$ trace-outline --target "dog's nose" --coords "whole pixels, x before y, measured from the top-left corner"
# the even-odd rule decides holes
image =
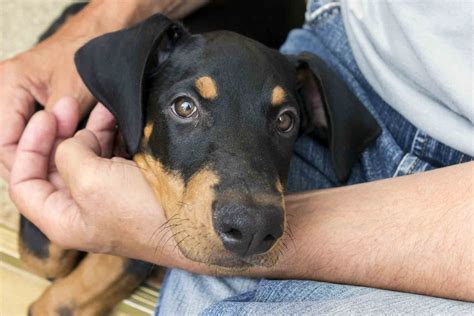
[[[283,210],[275,207],[246,207],[238,205],[228,205],[218,209],[214,214],[214,226],[226,249],[240,256],[248,256],[263,253],[270,249],[283,234],[283,220],[284,222]]]

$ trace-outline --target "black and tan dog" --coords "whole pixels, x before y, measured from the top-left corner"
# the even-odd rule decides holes
[[[94,39],[76,53],[76,64],[82,78],[95,97],[115,115],[129,152],[152,188],[164,209],[167,219],[177,221],[169,227],[177,237],[179,249],[187,258],[226,269],[273,265],[277,261],[286,227],[286,220],[283,194],[295,140],[301,133],[310,133],[329,146],[336,174],[342,183],[346,180],[358,155],[379,133],[379,126],[339,77],[318,57],[310,54],[287,56],[247,37],[226,31],[221,31],[192,35],[180,25],[158,14],[133,27]],[[32,315],[97,315],[102,314],[135,289],[146,277],[149,268],[147,264],[132,260],[100,254],[88,254],[74,270],[79,253],[60,249],[49,243],[42,244],[43,252],[38,251],[38,232],[26,221],[22,223],[22,257],[34,268],[49,277],[59,278],[31,308]]]

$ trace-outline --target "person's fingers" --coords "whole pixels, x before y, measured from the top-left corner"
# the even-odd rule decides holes
[[[48,98],[45,107],[46,110],[50,110],[54,108],[58,102],[66,96],[69,96],[75,99],[79,105],[80,117],[84,117],[93,107],[95,105],[94,98],[84,84],[80,77],[74,64],[68,64],[63,66],[59,72],[54,73],[50,83],[53,88]]]
[[[35,224],[39,221],[42,213],[34,212],[43,206],[46,200],[55,190],[53,186],[47,181],[50,153],[54,144],[56,133],[56,123],[54,115],[42,111],[35,114],[26,128],[20,141],[15,161],[11,172],[10,181],[10,192],[12,199],[23,214]]]
[[[11,84],[17,81],[15,69],[10,69],[9,63],[3,62],[0,68],[0,163],[3,167],[2,177],[5,170],[9,172],[13,163],[18,142],[27,123],[34,111],[34,99],[30,92],[19,84]]]
[[[73,136],[76,131],[80,118],[79,108],[79,104],[74,98],[70,97],[62,97],[53,107],[52,113],[55,115],[57,122],[57,139],[64,139]]]
[[[80,119],[79,106],[78,102],[73,97],[63,97],[55,104],[52,110],[57,122],[57,128],[56,139],[52,151],[51,157],[54,157],[58,145],[65,139],[73,136],[77,128]],[[56,170],[54,159],[50,159],[49,170],[49,181],[57,188],[63,188],[63,182]]]
[[[30,124],[28,124],[19,143],[18,150],[21,151],[21,155],[17,157],[14,166],[12,170],[10,182],[14,184],[34,179],[47,179],[49,157],[56,137],[56,121],[53,115],[44,111],[39,111],[32,118]]]
[[[116,194],[132,183],[138,190],[137,194],[131,194],[141,196],[151,193],[151,200],[154,201],[154,195],[134,162],[116,157],[109,159],[100,157],[100,145],[98,140],[93,132],[86,129],[78,132],[74,137],[63,142],[58,148],[55,160],[59,173],[64,181],[66,186],[71,193],[76,202],[85,209],[94,209],[89,206],[99,197],[101,203],[113,203],[117,198]]]
[[[20,212],[34,224],[54,242],[66,248],[74,247],[79,240],[78,236],[84,229],[78,215],[80,211],[66,190],[57,190],[48,180],[48,166],[52,149],[56,138],[57,125],[54,115],[42,110],[33,116],[26,128],[20,140],[10,179],[10,196]]]
[[[110,157],[112,154],[113,147],[116,130],[116,121],[113,115],[100,103],[98,103],[91,113],[87,124],[86,128],[94,133],[99,142],[101,149],[101,157]]]
[[[56,152],[55,159],[56,166],[67,187],[73,195],[77,190],[84,191],[89,187],[91,179],[85,175],[91,174],[94,175],[96,170],[99,170],[99,165],[102,158],[100,157],[101,151],[100,144],[97,138],[93,132],[86,129],[84,129],[76,133],[74,137],[66,140],[59,145]]]

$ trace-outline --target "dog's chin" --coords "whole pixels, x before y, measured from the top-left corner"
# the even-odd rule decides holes
[[[271,250],[265,253],[256,255],[243,257],[235,255],[227,251],[222,251],[210,253],[201,253],[197,254],[196,252],[185,249],[180,249],[183,255],[188,259],[197,262],[205,264],[223,272],[242,271],[248,270],[249,268],[256,267],[266,267],[268,268],[274,266],[278,260],[279,252]]]

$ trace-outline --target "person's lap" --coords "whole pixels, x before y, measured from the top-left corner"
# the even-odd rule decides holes
[[[221,278],[198,275],[176,269],[172,269],[167,272],[156,314],[167,315],[185,315],[200,314],[211,315],[234,314],[295,314],[370,313],[467,313],[472,311],[472,304],[450,300],[419,295],[370,288],[313,281],[289,280],[262,280],[243,278]],[[310,1],[305,28],[292,31],[280,51],[286,54],[295,54],[305,51],[313,52],[326,61],[347,83],[382,126],[383,132],[374,144],[363,153],[361,159],[354,167],[348,184],[353,184],[415,173],[467,161],[473,159],[436,141],[424,133],[418,130],[392,109],[373,91],[358,69],[351,52],[344,30],[338,5],[333,3],[322,5],[317,1]],[[287,191],[292,192],[333,187],[339,185],[333,172],[327,149],[312,138],[303,136],[297,142],[289,176]]]

